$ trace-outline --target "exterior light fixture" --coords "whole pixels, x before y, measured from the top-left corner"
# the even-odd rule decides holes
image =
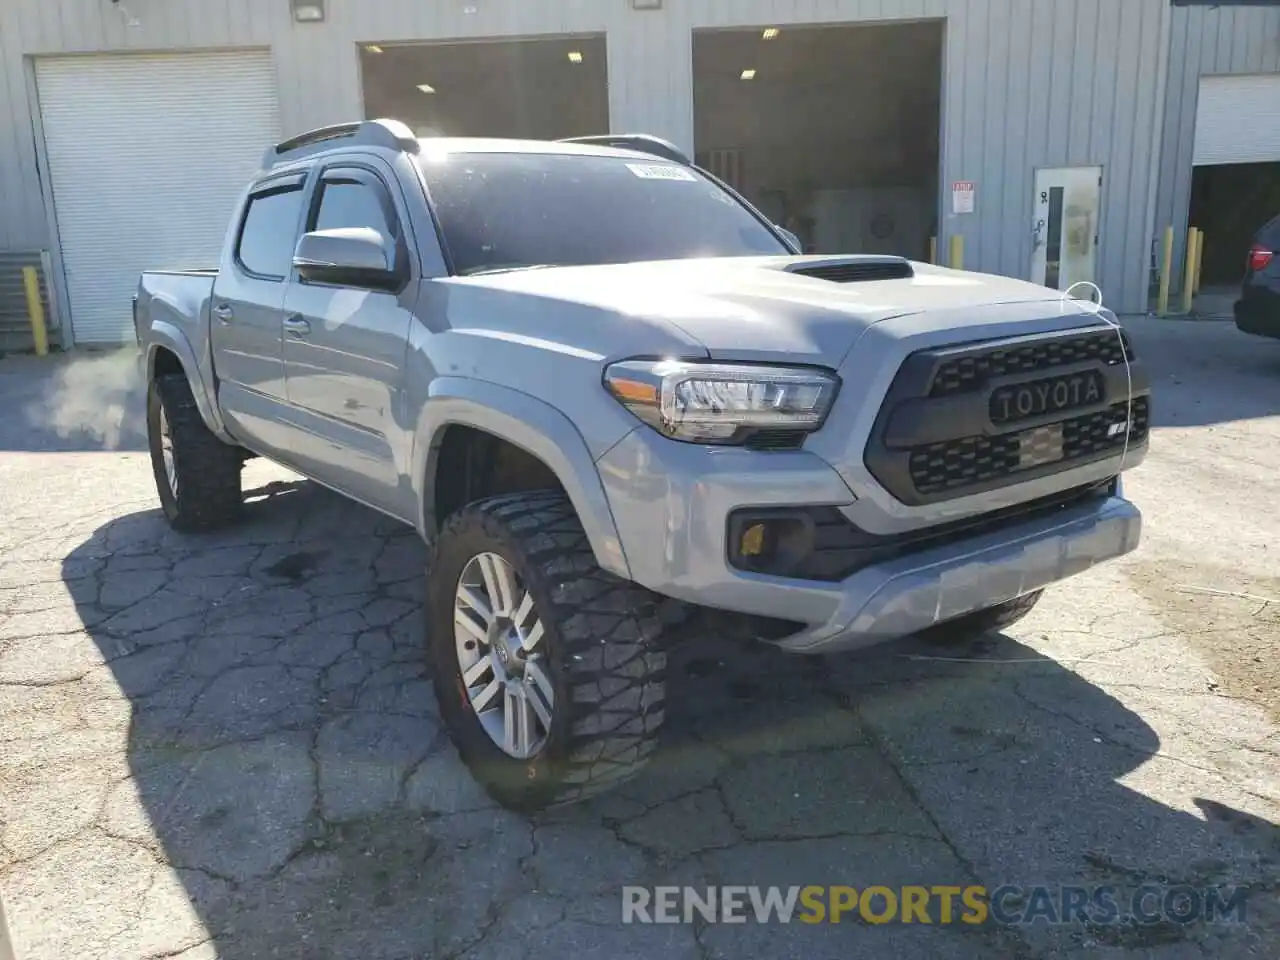
[[[764,28],[762,35],[762,40],[771,40],[775,39],[779,36],[780,32],[779,28],[774,27]]]
[[[756,76],[757,71],[753,68],[742,70],[741,79],[747,81],[753,80]]]
[[[290,0],[293,16],[296,22],[305,23],[322,22],[325,18],[325,9],[324,0]]]
[[[382,47],[374,44],[370,44],[365,47],[365,49],[368,53],[375,54],[382,54],[384,51]]]
[[[567,54],[569,62],[576,64],[581,64],[583,61],[583,54],[578,51],[572,51]]]
[[[434,94],[437,90],[429,84],[424,83],[417,85],[417,89],[426,94]]]

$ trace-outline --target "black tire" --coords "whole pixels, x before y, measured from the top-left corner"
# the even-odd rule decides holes
[[[243,501],[241,478],[243,451],[218,439],[203,422],[187,378],[179,373],[156,377],[148,387],[147,414],[149,449],[162,511],[173,528],[182,531],[211,530],[231,523],[238,517]],[[162,414],[168,425],[177,482],[175,490],[169,481],[164,462],[161,421]]]
[[[991,607],[976,611],[958,618],[938,624],[922,632],[921,636],[933,642],[954,643],[967,641],[984,634],[1001,631],[1013,625],[1028,615],[1036,605],[1043,594],[1043,590],[1038,590]]]
[[[433,547],[427,578],[426,641],[441,717],[461,757],[479,783],[503,806],[526,812],[579,802],[635,775],[655,750],[664,712],[666,656],[662,646],[663,621],[659,615],[660,597],[599,568],[580,521],[566,496],[557,490],[493,497],[470,504],[447,519]],[[471,558],[485,552],[494,552],[510,563],[533,600],[545,630],[546,663],[555,694],[549,733],[541,750],[530,759],[517,759],[500,748],[483,728],[469,700],[461,673],[454,632],[454,603],[458,582]]]

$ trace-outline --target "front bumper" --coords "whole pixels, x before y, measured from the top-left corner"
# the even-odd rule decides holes
[[[1125,554],[1137,548],[1141,529],[1141,514],[1133,504],[1117,496],[1056,518],[1029,523],[954,546],[935,549],[859,571],[840,585],[841,599],[837,610],[826,622],[783,638],[778,645],[791,652],[814,654],[856,649],[917,632],[938,623],[1010,600],[1082,572],[1099,563]]]
[[[773,642],[794,653],[824,653],[863,647],[917,632],[929,626],[1030,592],[1136,549],[1142,525],[1139,510],[1119,495],[1087,501],[1046,516],[1016,522],[863,567],[837,583],[745,572],[730,565],[726,548],[727,517],[738,507],[836,506],[849,518],[856,512],[854,496],[835,468],[808,451],[762,455],[748,450],[703,448],[667,441],[641,427],[600,458],[600,473],[635,581],[661,594],[717,610],[792,622],[796,628]],[[1073,483],[1098,483],[1116,474],[1117,462],[1093,463],[1070,472]]]

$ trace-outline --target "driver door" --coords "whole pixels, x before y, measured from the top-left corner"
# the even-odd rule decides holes
[[[408,516],[408,488],[400,480],[407,472],[407,445],[412,435],[395,414],[403,408],[406,350],[417,286],[404,230],[405,214],[387,183],[395,183],[390,170],[364,159],[333,162],[322,170],[313,189],[303,232],[364,226],[378,232],[402,269],[405,279],[397,291],[306,281],[294,271],[285,296],[283,356],[287,398],[295,424],[301,428],[295,457],[301,470],[365,503],[398,516]]]

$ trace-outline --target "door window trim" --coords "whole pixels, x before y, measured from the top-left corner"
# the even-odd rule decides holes
[[[371,188],[375,193],[392,234],[395,253],[395,270],[400,276],[400,285],[390,290],[377,290],[395,295],[403,291],[414,277],[407,242],[405,221],[396,205],[390,186],[379,171],[367,163],[350,159],[338,159],[324,166],[316,178],[305,211],[302,233],[314,231],[326,187],[332,183],[357,183]],[[347,289],[372,289],[348,284],[337,285],[303,280],[294,272],[293,281],[309,286],[337,287]]]
[[[282,275],[266,274],[254,270],[244,263],[241,257],[241,250],[250,212],[255,202],[268,196],[293,192],[302,193],[299,218],[306,209],[307,172],[294,172],[278,175],[255,182],[250,188],[240,214],[231,259],[237,269],[250,278],[267,282],[282,283],[288,280],[288,272]],[[299,223],[295,221],[291,243],[296,246],[299,235]],[[293,254],[291,246],[287,261],[291,266]]]

